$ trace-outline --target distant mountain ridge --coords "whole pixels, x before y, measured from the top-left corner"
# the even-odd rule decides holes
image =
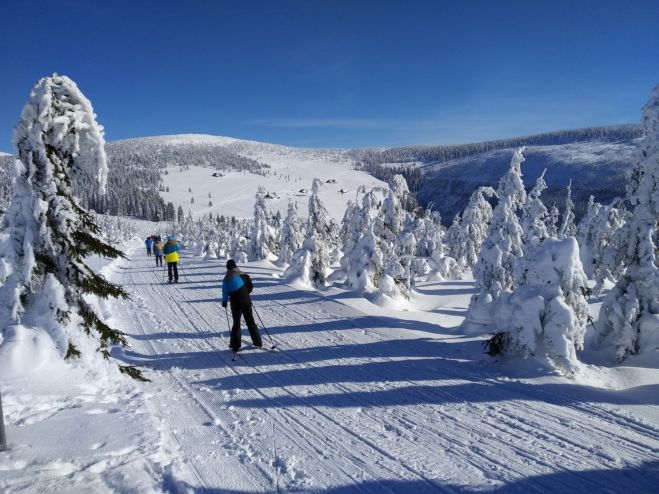
[[[561,207],[567,183],[572,179],[573,196],[579,213],[591,193],[602,203],[624,194],[625,173],[635,162],[635,141],[643,136],[640,125],[617,125],[567,130],[475,143],[451,145],[348,149],[336,148],[299,148],[261,142],[200,134],[183,134],[134,138],[106,143],[110,171],[109,182],[110,198],[100,198],[92,192],[81,191],[83,203],[100,211],[109,211],[113,214],[126,214],[162,217],[160,213],[166,206],[160,195],[163,190],[163,174],[167,168],[208,167],[221,173],[240,172],[268,176],[272,173],[269,162],[291,159],[307,159],[323,168],[334,163],[353,163],[354,167],[386,182],[394,173],[403,172],[422,205],[430,205],[441,213],[446,224],[465,206],[470,194],[480,185],[495,185],[507,169],[514,147],[525,146],[525,161],[522,166],[525,185],[531,187],[544,168],[548,168],[546,178],[549,188],[542,196],[549,207],[554,201]],[[0,194],[7,195],[11,155],[0,155],[0,182]],[[316,171],[310,166],[299,179],[310,183]]]
[[[644,136],[640,125],[618,125],[567,130],[477,143],[435,146],[415,146],[354,150],[350,153],[364,170],[383,180],[395,172],[403,172],[422,205],[430,206],[440,212],[445,223],[450,223],[454,215],[464,208],[472,192],[480,185],[497,186],[499,178],[508,170],[513,149],[524,146],[525,162],[521,165],[525,186],[530,188],[545,168],[548,188],[543,194],[543,201],[550,207],[554,202],[561,210],[565,198],[567,185],[572,179],[572,192],[578,218],[592,193],[599,202],[610,202],[613,198],[624,196],[626,173],[636,161],[636,141]]]

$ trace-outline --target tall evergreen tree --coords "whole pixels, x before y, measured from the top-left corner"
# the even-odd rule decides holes
[[[559,231],[558,236],[561,240],[567,237],[572,237],[576,235],[576,230],[574,210],[574,203],[571,198],[571,184],[572,182],[571,179],[567,187],[567,194],[566,198],[564,214],[562,223]]]
[[[487,235],[489,224],[491,220],[493,210],[487,198],[496,196],[494,189],[490,187],[479,187],[471,196],[468,205],[464,211],[462,218],[461,226],[453,254],[453,256],[460,265],[467,268],[472,268],[478,260],[478,254],[482,244]]]
[[[97,124],[91,104],[70,78],[55,74],[41,79],[34,87],[14,131],[13,141],[18,153],[13,198],[4,220],[3,231],[0,237],[0,329],[18,331],[21,326],[31,326],[47,332],[64,358],[79,357],[82,349],[90,346],[88,337],[95,335],[98,340],[98,350],[108,359],[111,344],[127,345],[124,334],[110,327],[100,319],[84,296],[89,293],[102,298],[114,297],[127,298],[127,293],[120,287],[112,284],[92,271],[85,262],[86,256],[99,255],[109,258],[124,257],[121,252],[101,240],[101,232],[92,215],[83,209],[74,195],[72,184],[74,180],[94,180],[102,194],[106,191],[107,168],[102,127]],[[139,371],[132,366],[120,366],[121,371],[141,379]]]
[[[300,229],[300,224],[297,215],[297,203],[289,199],[287,214],[280,231],[279,240],[280,251],[279,252],[279,262],[284,263],[290,263],[294,253],[301,247],[304,237]]]
[[[250,262],[268,258],[275,249],[275,239],[273,229],[268,223],[269,214],[266,207],[265,197],[266,191],[264,187],[259,186],[255,196],[254,215],[254,220],[248,253]]]
[[[547,185],[544,179],[546,168],[538,178],[535,185],[528,195],[522,211],[522,219],[521,223],[523,232],[523,239],[525,246],[532,248],[543,242],[549,235],[547,228],[547,219],[549,214],[545,206],[540,197],[543,191],[547,189]]]
[[[630,204],[634,207],[630,220],[615,234],[622,240],[621,244],[625,247],[617,252],[617,264],[626,265],[626,272],[620,278],[601,306],[598,326],[600,337],[613,343],[616,347],[617,358],[621,360],[642,350],[641,341],[656,338],[659,331],[659,269],[657,265],[657,251],[659,241],[659,84],[653,90],[649,100],[642,110],[641,124],[647,136],[639,143],[639,161],[631,174],[627,189],[627,196]]]
[[[526,200],[526,194],[522,181],[521,164],[524,160],[522,153],[524,148],[518,148],[513,155],[509,171],[501,178],[497,193],[499,201],[493,212],[487,236],[481,247],[478,261],[473,269],[476,285],[495,299],[499,297],[503,291],[511,291],[514,287],[514,272],[517,259],[522,256],[522,232],[516,212],[521,209]]]

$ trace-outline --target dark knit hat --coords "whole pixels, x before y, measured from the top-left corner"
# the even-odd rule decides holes
[[[226,264],[226,269],[229,270],[233,269],[237,267],[236,263],[233,259],[229,259]]]

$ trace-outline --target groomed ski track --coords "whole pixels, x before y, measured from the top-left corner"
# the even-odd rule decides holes
[[[175,440],[177,459],[185,464],[191,478],[165,480],[164,488],[175,492],[189,488],[201,493],[295,492],[365,493],[498,492],[654,492],[659,482],[659,427],[631,411],[634,405],[656,414],[656,402],[637,404],[613,394],[576,385],[531,385],[485,373],[478,341],[453,335],[438,326],[412,320],[367,315],[334,299],[289,287],[262,264],[245,266],[255,282],[254,305],[280,348],[271,352],[248,348],[232,363],[228,344],[227,319],[220,305],[220,277],[224,270],[220,261],[206,261],[183,253],[178,285],[166,284],[164,271],[138,250],[129,251],[130,260],[118,264],[112,279],[129,289],[131,301],[114,302],[132,348],[122,356],[129,363],[145,366],[152,382],[144,385],[151,411],[161,422],[164,433]]]

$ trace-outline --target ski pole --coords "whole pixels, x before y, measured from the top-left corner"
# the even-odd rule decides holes
[[[277,345],[276,344],[273,340],[268,330],[263,323],[261,318],[259,314],[254,305],[252,305],[252,307],[260,322],[262,327],[265,331],[272,344],[272,349],[275,349]]]

